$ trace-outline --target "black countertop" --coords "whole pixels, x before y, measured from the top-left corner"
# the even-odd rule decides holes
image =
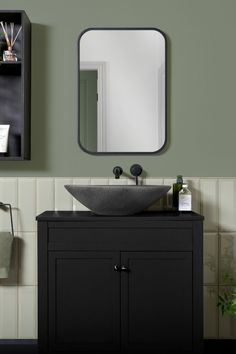
[[[170,211],[148,211],[133,215],[125,216],[112,216],[96,215],[90,211],[46,211],[37,216],[35,220],[40,221],[90,221],[94,220],[99,221],[104,221],[109,219],[110,221],[114,220],[118,221],[119,220],[136,220],[140,219],[144,221],[151,220],[172,220],[181,221],[186,220],[190,221],[195,220],[203,220],[204,218],[203,216],[194,212],[184,212],[174,211],[168,210]]]

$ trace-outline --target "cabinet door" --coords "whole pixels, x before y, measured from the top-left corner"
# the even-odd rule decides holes
[[[119,350],[120,344],[120,277],[114,270],[114,264],[119,264],[120,256],[118,252],[77,252],[73,251],[67,252],[49,252],[49,345],[51,350],[58,350],[67,352],[77,350],[82,351]]]
[[[122,343],[123,349],[130,351],[137,351],[160,350],[160,352],[164,352],[168,350],[191,351],[192,347],[192,252],[122,252],[121,257],[121,265],[123,265],[129,270],[121,272],[122,306]]]

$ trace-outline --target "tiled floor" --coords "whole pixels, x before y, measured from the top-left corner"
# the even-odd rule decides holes
[[[219,354],[234,353],[236,348],[236,341],[234,340],[221,340],[213,341],[209,340],[204,342],[204,352],[201,354]],[[0,353],[8,353],[15,354],[19,353],[34,354],[40,354],[38,351],[37,344],[12,345],[7,344],[9,345],[0,345]],[[43,353],[41,354],[45,354],[47,353]]]

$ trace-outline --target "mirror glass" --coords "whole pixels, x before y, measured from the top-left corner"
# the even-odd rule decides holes
[[[90,153],[152,153],[160,151],[166,143],[166,40],[164,34],[158,30],[153,28],[141,29],[134,28],[124,29],[110,28],[102,29],[97,28],[84,31],[81,35],[79,41],[79,143],[83,150]]]

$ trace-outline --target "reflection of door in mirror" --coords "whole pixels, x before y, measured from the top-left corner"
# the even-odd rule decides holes
[[[106,29],[88,29],[81,35],[79,47],[80,69],[80,80],[84,75],[83,70],[96,70],[98,74],[97,87],[98,99],[97,106],[97,118],[87,122],[87,112],[95,103],[86,98],[88,107],[86,109],[84,92],[80,92],[79,124],[80,128],[80,144],[87,152],[118,153],[153,153],[162,149],[166,141],[166,41],[163,33],[155,29]],[[87,125],[87,131],[83,129]]]
[[[97,71],[93,70],[89,71],[90,70],[80,71],[80,123],[81,143],[88,151],[97,152]]]
[[[106,125],[105,123],[106,117],[106,106],[105,99],[106,101],[105,86],[105,74],[106,70],[105,63],[101,62],[97,62],[80,62],[80,105],[79,109],[80,119],[79,123],[80,137],[80,143],[86,150],[93,153],[106,151],[106,133],[105,129]]]

